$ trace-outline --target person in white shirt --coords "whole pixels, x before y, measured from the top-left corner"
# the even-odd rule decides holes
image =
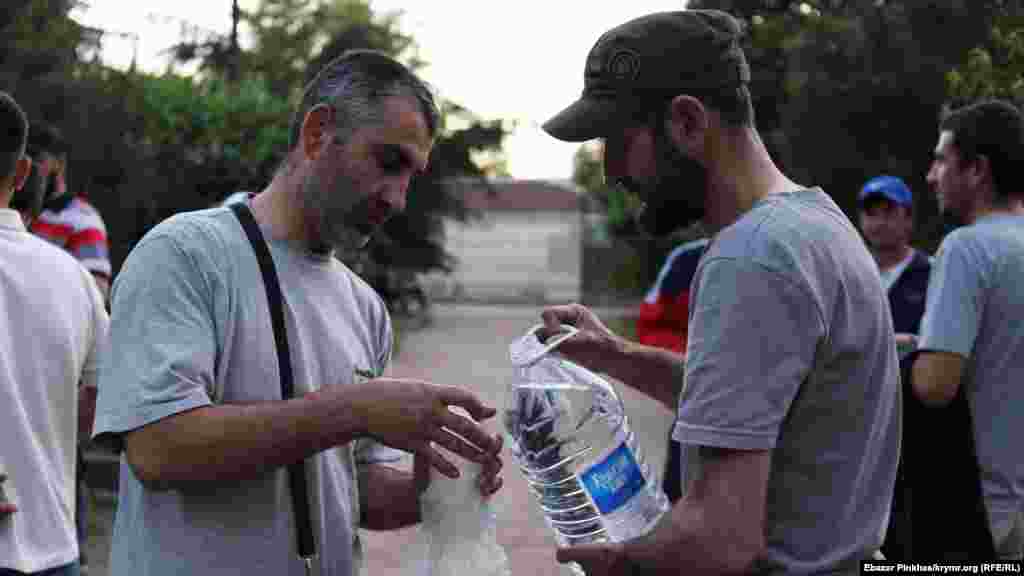
[[[30,233],[25,226],[26,215],[9,207],[16,194],[22,192],[33,163],[25,154],[28,125],[23,111],[8,94],[0,92],[0,243],[0,420],[4,427],[0,439],[0,475],[3,479],[0,509],[0,576],[29,574],[44,576],[77,576],[79,552],[75,529],[75,447],[91,426],[90,398],[94,398],[97,350],[106,336],[108,321],[103,300],[89,272],[69,254]]]

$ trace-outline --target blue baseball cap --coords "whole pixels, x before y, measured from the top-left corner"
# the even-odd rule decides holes
[[[899,178],[891,176],[879,176],[869,180],[862,188],[858,196],[858,202],[862,205],[868,199],[874,197],[881,197],[887,199],[896,204],[909,207],[913,207],[913,198],[912,193],[905,183]]]

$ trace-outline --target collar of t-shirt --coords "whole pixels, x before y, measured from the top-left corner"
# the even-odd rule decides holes
[[[909,254],[900,262],[894,266],[884,270],[880,270],[880,274],[882,279],[884,287],[887,293],[897,281],[912,261],[914,256],[914,252],[912,249]]]
[[[20,232],[25,232],[26,230],[21,214],[15,210],[7,208],[2,208],[0,211],[0,229],[12,230]]]

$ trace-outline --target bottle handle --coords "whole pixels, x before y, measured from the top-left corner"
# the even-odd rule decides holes
[[[567,340],[579,333],[579,329],[573,326],[565,324],[560,326],[564,332],[550,338],[545,342],[541,341],[538,334],[544,328],[544,324],[538,324],[529,329],[524,336],[510,347],[511,359],[513,364],[517,366],[526,366],[532,364],[549,353]]]
[[[561,324],[560,328],[566,332],[552,337],[546,341],[542,342],[543,346],[544,354],[549,353],[556,348],[562,343],[577,335],[580,331],[577,327],[567,324]],[[542,323],[531,328],[530,333],[536,336],[544,327]]]

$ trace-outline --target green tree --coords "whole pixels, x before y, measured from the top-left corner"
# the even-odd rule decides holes
[[[856,213],[856,192],[869,177],[884,173],[902,177],[918,194],[918,243],[931,248],[943,232],[925,182],[938,116],[947,98],[946,73],[963,60],[970,49],[985,42],[994,21],[1018,3],[995,0],[946,0],[926,3],[909,0],[785,1],[773,0],[693,0],[690,6],[724,8],[747,20],[749,32],[744,44],[752,69],[752,90],[759,126],[774,156],[797,181],[824,187],[851,217]]]
[[[70,10],[80,4],[77,0],[6,0],[0,11],[0,87],[13,92],[19,84],[49,75],[66,71],[77,59],[78,51],[95,43],[95,39],[87,33],[86,29],[69,17]]]
[[[251,47],[238,57],[242,65],[241,77],[258,81],[276,99],[296,101],[302,89],[325,64],[348,50],[365,48],[378,50],[400,59],[415,70],[424,64],[417,57],[413,38],[401,32],[398,26],[399,13],[375,14],[365,0],[263,0],[256,9],[241,16],[252,38]],[[368,268],[391,267],[417,271],[450,270],[453,263],[444,246],[444,217],[464,219],[470,216],[460,199],[446,183],[451,178],[469,176],[481,177],[501,172],[504,164],[500,146],[507,131],[501,121],[481,119],[457,104],[442,101],[443,126],[456,122],[465,129],[443,129],[433,151],[427,172],[412,183],[405,213],[392,219],[382,230],[370,252],[373,263]],[[200,59],[209,79],[225,77],[223,57],[225,39],[214,38],[201,45],[179,44],[176,55],[183,60]]]
[[[956,106],[983,99],[999,98],[1013,101],[1019,106],[1024,104],[1024,19],[1015,16],[1003,15],[993,28],[988,45],[980,45],[969,51],[966,61],[959,67],[949,71],[946,76],[947,87],[951,105]]]

